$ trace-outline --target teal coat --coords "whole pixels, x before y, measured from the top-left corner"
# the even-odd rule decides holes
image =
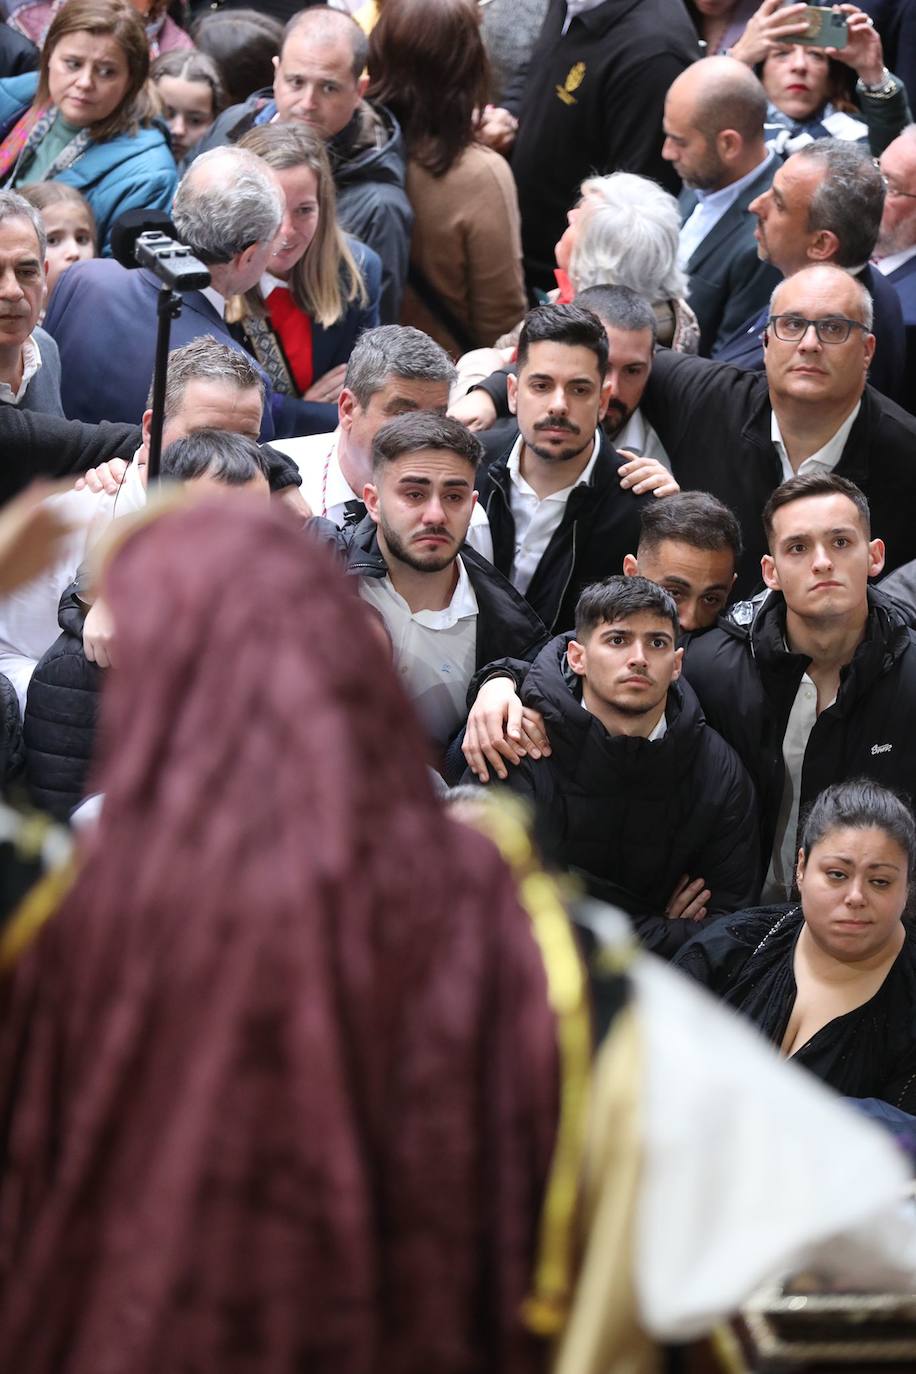
[[[132,135],[124,134],[93,144],[68,168],[54,179],[77,188],[88,200],[96,219],[100,254],[110,255],[109,237],[112,223],[129,209],[170,209],[178,179],[175,162],[164,132],[157,123]],[[38,83],[38,72],[0,80],[0,138],[4,138],[33,101]]]

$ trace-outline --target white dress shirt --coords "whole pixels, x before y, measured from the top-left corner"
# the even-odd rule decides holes
[[[670,473],[671,469],[670,460],[659,437],[653,428],[642,415],[641,411],[638,407],[633,413],[622,430],[617,433],[610,441],[616,450],[626,450],[641,456],[659,461]]]
[[[520,472],[520,459],[524,439],[519,435],[507,463],[510,480],[510,505],[515,528],[515,550],[510,580],[521,594],[525,595],[539,563],[562,520],[569,495],[576,486],[590,482],[600,447],[600,435],[596,434],[588,463],[574,483],[541,499]]]
[[[697,203],[692,212],[680,229],[678,257],[678,265],[684,269],[697,248],[736,201],[746,187],[759,176],[763,168],[775,158],[773,152],[768,150],[764,159],[747,174],[729,185],[714,191],[696,190]]]
[[[851,430],[861,408],[861,399],[847,418],[831,438],[817,451],[801,462],[797,471],[793,469],[783,442],[775,411],[771,413],[771,438],[779,456],[782,467],[782,481],[788,480],[795,476],[805,476],[832,472],[840,460]]]
[[[910,247],[880,259],[874,265],[884,275],[889,275],[910,260],[916,253],[916,243]]]
[[[21,401],[30,382],[42,365],[42,361],[37,341],[34,336],[30,336],[22,345],[23,371],[20,385],[15,392],[7,382],[0,381],[0,403],[16,405]]]
[[[54,564],[36,577],[0,598],[0,669],[11,681],[19,696],[20,710],[24,711],[28,684],[37,661],[59,636],[58,608],[61,595],[73,581],[93,544],[113,518],[142,509],[146,501],[146,487],[140,479],[138,466],[135,460],[128,467],[124,482],[115,496],[85,490],[67,492],[47,498],[46,503],[71,526]]]
[[[295,462],[302,478],[301,493],[314,515],[329,519],[341,528],[344,524],[346,502],[357,499],[362,500],[362,493],[358,494],[353,491],[341,470],[338,449],[340,432],[339,428],[330,434],[305,436],[289,439],[271,441],[271,447],[276,448]],[[477,502],[473,509],[466,542],[491,563],[493,558],[492,538],[486,514]]]
[[[395,589],[389,578],[361,578],[360,589],[361,596],[382,615],[392,642],[394,663],[403,683],[431,737],[442,745],[447,743],[465,717],[467,689],[476,667],[478,601],[461,558],[457,562],[459,577],[449,605],[442,610],[411,611],[406,601]]]

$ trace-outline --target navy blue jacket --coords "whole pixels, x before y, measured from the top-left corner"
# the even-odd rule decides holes
[[[906,340],[906,379],[905,388],[907,395],[905,405],[911,412],[916,413],[916,255],[886,277],[885,281],[891,285],[897,294],[902,310]]]

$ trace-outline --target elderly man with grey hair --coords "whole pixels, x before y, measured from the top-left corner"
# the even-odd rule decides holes
[[[0,190],[0,403],[63,417],[60,390],[60,361],[55,341],[37,325],[45,298],[46,235],[40,213],[19,194]]]
[[[60,280],[51,299],[45,327],[61,349],[63,407],[67,416],[87,421],[112,420],[139,423],[144,411],[154,366],[159,280],[146,268],[130,271],[108,258],[74,264]],[[265,270],[284,211],[284,195],[272,170],[259,157],[238,148],[219,148],[196,160],[179,185],[172,212],[177,235],[209,266],[211,286],[184,294],[182,314],[172,324],[171,344],[177,348],[206,333],[234,348],[239,347],[225,322],[226,301],[256,284]],[[271,396],[269,386],[261,438],[271,438],[275,432],[301,433],[300,403],[293,398]]]

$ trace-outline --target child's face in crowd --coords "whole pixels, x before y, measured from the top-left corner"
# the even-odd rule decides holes
[[[44,208],[41,213],[47,231],[47,290],[49,295],[61,274],[75,262],[90,259],[96,256],[93,230],[85,208],[73,202],[60,202]]]
[[[209,130],[214,120],[213,94],[208,82],[187,80],[173,76],[161,76],[155,85],[164,105],[163,115],[169,128],[172,149],[176,161],[181,161]]]

